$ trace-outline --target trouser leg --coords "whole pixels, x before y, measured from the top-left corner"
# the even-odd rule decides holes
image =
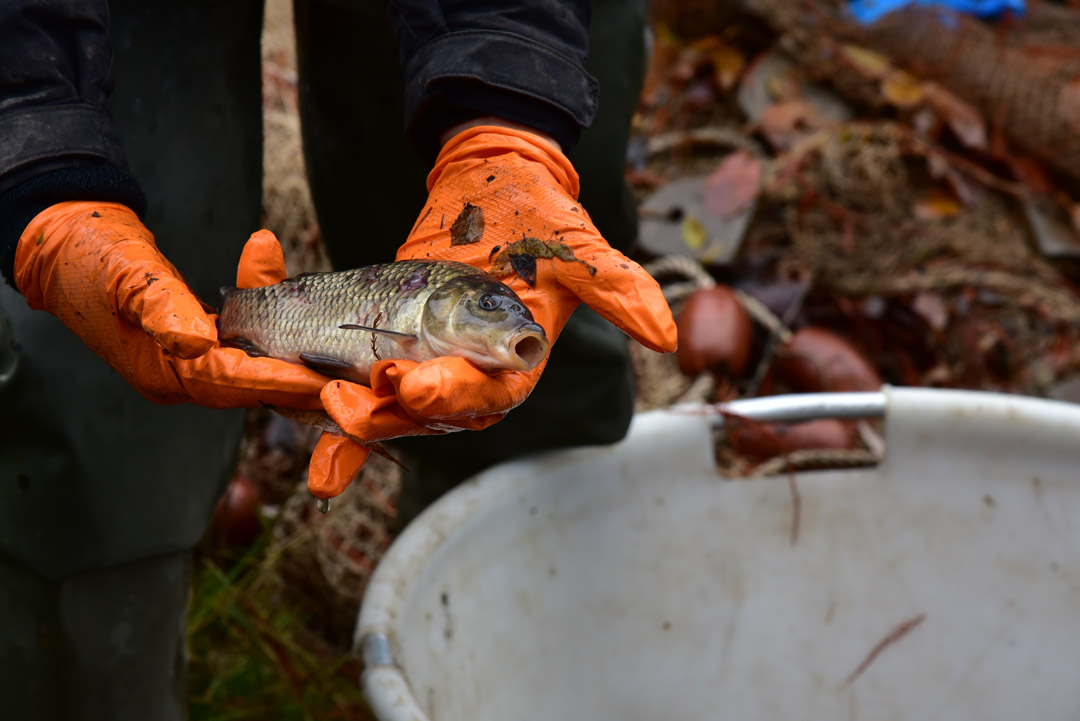
[[[305,156],[315,204],[330,258],[339,269],[390,260],[409,232],[426,199],[424,181],[427,171],[404,139],[401,70],[385,1],[347,3],[325,0],[295,0]],[[633,409],[632,376],[625,336],[583,306],[573,315],[553,349],[548,367],[530,398],[503,421],[484,431],[431,438],[403,439],[393,444],[410,468],[404,479],[402,517],[406,520],[461,480],[492,464],[536,450],[616,441],[625,434]],[[601,104],[594,124],[571,155],[582,181],[582,203],[612,246],[627,249],[636,237],[636,213],[622,174],[630,121],[643,78],[645,3],[602,0],[594,6],[589,70],[601,80]],[[352,29],[365,28],[361,38]]]
[[[7,718],[79,721],[181,721],[185,716],[185,643],[184,622],[191,579],[191,554],[183,552],[152,557],[102,570],[80,573],[60,581],[50,581],[20,565],[0,561],[0,664],[6,671],[0,675],[0,704]]]

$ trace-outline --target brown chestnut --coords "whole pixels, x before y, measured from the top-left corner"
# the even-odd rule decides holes
[[[795,333],[791,341],[778,352],[773,367],[781,380],[797,392],[835,392],[879,390],[883,383],[879,374],[862,354],[846,340],[824,328],[808,326]]]
[[[695,376],[706,371],[737,377],[742,375],[747,367],[751,349],[752,327],[750,317],[733,290],[723,284],[700,289],[690,295],[676,320],[679,346],[676,355],[680,370],[688,376]]]
[[[754,460],[764,460],[802,449],[849,449],[857,447],[857,433],[853,423],[832,419],[819,419],[796,424],[774,423],[748,423],[732,419],[727,424],[727,436],[731,447],[741,455]]]
[[[229,483],[225,493],[216,505],[212,522],[214,536],[229,545],[248,546],[258,538],[262,531],[262,524],[259,516],[262,503],[260,492],[254,483],[244,475],[237,475]]]

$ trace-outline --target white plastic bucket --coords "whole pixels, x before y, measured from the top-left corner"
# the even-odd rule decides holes
[[[723,479],[714,469],[711,417],[682,410],[640,414],[623,443],[549,454],[494,468],[444,497],[406,529],[378,567],[363,603],[357,634],[365,665],[363,687],[380,721],[636,720],[775,719],[1079,719],[1080,707],[1080,406],[976,392],[886,388],[882,393],[784,397],[732,404],[732,411],[761,418],[885,416],[887,458],[878,468],[798,473],[802,527],[796,545],[791,545],[792,497],[785,476],[747,481]]]

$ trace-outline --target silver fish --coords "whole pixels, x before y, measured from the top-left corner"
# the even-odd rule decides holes
[[[437,261],[401,261],[339,272],[303,274],[274,285],[250,289],[223,288],[218,327],[220,344],[243,349],[252,356],[267,356],[304,365],[332,377],[368,384],[372,367],[378,360],[397,359],[423,361],[442,356],[460,356],[486,371],[531,370],[545,358],[550,345],[544,331],[513,290],[490,275],[466,264]]]

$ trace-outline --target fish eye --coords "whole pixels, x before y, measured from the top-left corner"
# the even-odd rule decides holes
[[[496,309],[497,303],[495,296],[492,294],[486,294],[480,298],[479,303],[480,308],[486,311],[491,311]]]

